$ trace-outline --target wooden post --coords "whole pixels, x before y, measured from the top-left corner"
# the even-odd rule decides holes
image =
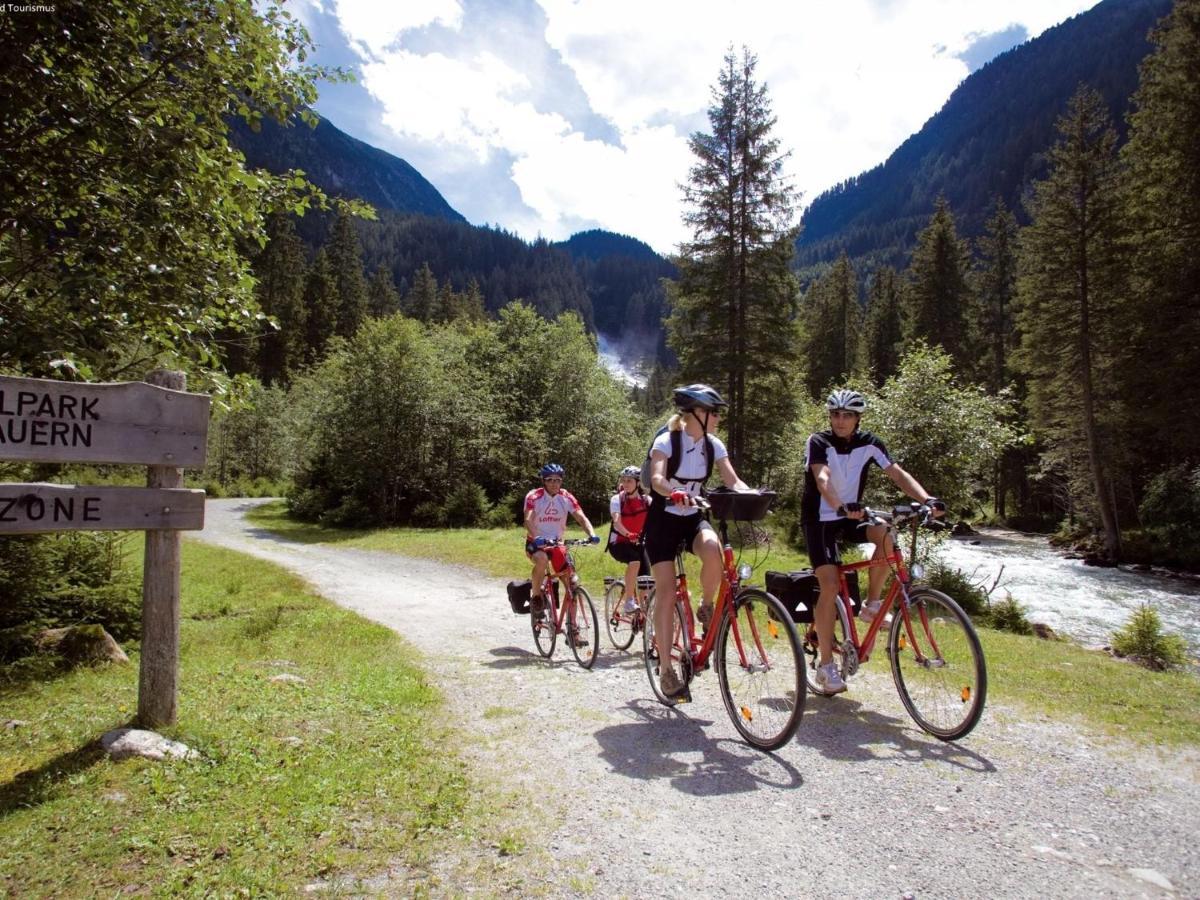
[[[180,625],[181,534],[176,530],[148,530],[145,535],[140,672],[137,720],[139,724],[150,729],[175,723],[177,715],[177,691]],[[168,466],[148,466],[147,486],[151,488],[180,488],[183,482],[183,469]],[[150,384],[178,391],[186,390],[186,375],[181,372],[155,370],[144,380]]]

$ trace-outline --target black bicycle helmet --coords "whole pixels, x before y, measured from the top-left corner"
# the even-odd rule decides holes
[[[682,387],[676,387],[673,392],[673,401],[678,410],[685,411],[699,408],[708,411],[714,411],[728,405],[714,388],[705,384],[698,383]]]

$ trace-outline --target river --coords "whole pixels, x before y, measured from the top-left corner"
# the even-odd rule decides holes
[[[993,599],[1003,599],[1005,590],[1026,607],[1029,620],[1043,623],[1089,647],[1109,644],[1112,632],[1125,623],[1132,612],[1145,602],[1158,611],[1165,631],[1183,636],[1192,655],[1200,655],[1200,581],[1117,569],[1085,566],[1081,560],[1066,559],[1050,548],[1044,537],[991,529],[973,538],[957,538],[946,541],[942,550],[943,558],[977,582],[985,580],[989,586],[1003,567],[999,588],[992,594]]]
[[[597,332],[598,354],[601,364],[613,375],[625,384],[645,388],[647,381],[646,377],[641,368],[641,360],[637,361],[633,367],[628,364],[626,354],[622,352],[620,346],[607,336]]]

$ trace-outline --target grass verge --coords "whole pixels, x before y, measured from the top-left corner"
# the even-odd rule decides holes
[[[386,872],[401,873],[397,893],[452,890],[421,870],[426,861],[458,840],[473,843],[490,839],[479,795],[437,724],[441,699],[398,636],[310,593],[299,580],[273,565],[188,540],[184,546],[179,725],[164,732],[203,754],[198,762],[109,761],[96,744],[103,732],[129,723],[137,709],[137,653],[131,665],[78,670],[50,680],[0,683],[1,719],[20,722],[0,729],[0,894],[7,896],[88,896],[133,893],[166,896],[273,896],[321,883],[337,892],[359,892],[364,879]],[[282,672],[304,679],[303,683],[270,680]]]
[[[1058,718],[1077,718],[1092,727],[1145,744],[1200,745],[1200,678],[1186,671],[1154,672],[1066,642],[1051,642],[980,627],[989,673],[989,698],[995,702],[1018,704],[1032,713]],[[499,577],[527,577],[529,567],[522,550],[521,529],[420,529],[340,530],[289,520],[282,501],[254,508],[247,517],[260,526],[295,540],[341,544],[422,557],[454,560]],[[623,574],[623,566],[598,549],[575,554],[583,580],[599,601],[602,576]],[[807,556],[773,546],[766,567],[783,571],[808,567]],[[690,583],[698,584],[698,565],[690,554],[687,558]],[[878,664],[886,667],[886,657],[877,645]],[[761,569],[754,579],[761,583]]]

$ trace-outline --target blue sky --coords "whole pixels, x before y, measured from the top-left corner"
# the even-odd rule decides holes
[[[342,130],[408,161],[434,184],[452,206],[474,223],[499,225],[530,240],[540,235],[555,241],[594,227],[636,236],[666,254],[686,238],[680,191],[692,160],[686,144],[690,132],[707,129],[706,111],[726,47],[746,45],[759,57],[758,78],[768,86],[783,149],[792,152],[785,172],[806,202],[836,183],[877,165],[939,109],[960,81],[995,55],[1094,5],[1095,0],[742,0],[298,0],[287,7],[307,25],[319,47],[316,61],[353,70],[357,85],[322,85],[317,110]]]

